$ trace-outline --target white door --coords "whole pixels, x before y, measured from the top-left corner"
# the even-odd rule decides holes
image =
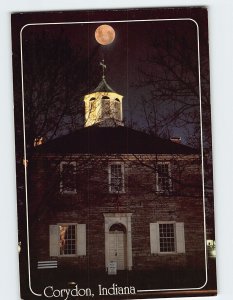
[[[126,235],[124,232],[120,231],[113,231],[109,233],[109,262],[113,261],[117,263],[117,270],[124,270],[126,267]]]

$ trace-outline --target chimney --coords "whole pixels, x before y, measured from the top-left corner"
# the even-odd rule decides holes
[[[181,137],[171,137],[170,140],[175,143],[181,144]]]
[[[43,144],[44,140],[43,137],[38,137],[34,139],[34,147],[38,146],[42,144]]]

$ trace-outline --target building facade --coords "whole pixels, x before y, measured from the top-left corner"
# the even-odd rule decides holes
[[[96,89],[84,97],[85,107],[85,123],[84,128],[37,146],[29,167],[31,171],[30,183],[28,187],[30,219],[30,237],[32,246],[31,257],[36,266],[38,261],[56,260],[60,269],[70,267],[84,272],[89,270],[102,272],[108,274],[112,262],[118,271],[127,270],[131,272],[152,271],[162,268],[170,270],[180,269],[187,270],[199,269],[201,274],[205,274],[205,233],[202,180],[202,167],[200,153],[196,150],[175,141],[163,139],[124,126],[122,105],[123,97],[110,88],[104,77]]]

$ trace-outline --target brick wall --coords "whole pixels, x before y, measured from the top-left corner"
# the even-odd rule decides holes
[[[105,270],[105,254],[104,213],[125,212],[132,213],[132,243],[133,269],[152,269],[158,267],[190,267],[204,266],[204,232],[201,166],[198,156],[144,155],[136,157],[132,155],[112,156],[105,157],[79,156],[68,157],[72,161],[77,161],[77,194],[64,194],[60,192],[59,162],[67,158],[50,156],[44,157],[38,157],[30,164],[29,199],[30,233],[32,246],[31,255],[33,260],[44,260],[49,259],[49,225],[60,223],[78,223],[87,225],[87,255],[83,257],[59,257],[59,264],[64,265],[76,265],[80,270],[88,268]],[[150,249],[150,239],[149,224],[158,221],[167,221],[184,222],[185,230],[185,238],[186,254],[166,254],[152,255]],[[108,184],[108,163],[115,160],[124,162],[125,170],[125,186],[126,192],[122,194],[110,194]],[[172,190],[167,194],[157,193],[155,187],[155,171],[156,161],[166,161],[171,163]]]

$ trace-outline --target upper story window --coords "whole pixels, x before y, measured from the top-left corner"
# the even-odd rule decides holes
[[[170,192],[172,188],[171,173],[170,167],[170,163],[169,162],[163,163],[158,163],[157,167],[156,178],[156,190],[159,192]]]
[[[111,163],[109,166],[109,192],[114,193],[123,193],[125,192],[124,183],[124,164],[119,162],[115,163]]]
[[[76,164],[75,162],[71,162],[67,161],[69,162],[61,162],[60,165],[60,192],[65,193],[76,193]]]

